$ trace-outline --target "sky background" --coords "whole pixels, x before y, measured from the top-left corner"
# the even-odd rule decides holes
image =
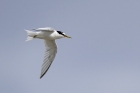
[[[0,93],[140,93],[140,0],[11,0],[1,0],[0,7],[0,48]],[[71,39],[63,39],[57,40],[58,48],[58,52],[56,57],[50,68],[44,77],[40,80],[41,64],[42,66],[45,51],[45,47],[43,41],[38,39],[29,42],[25,42],[27,35],[24,29],[29,29],[38,28],[41,27],[52,27],[57,30],[61,30],[73,38]]]

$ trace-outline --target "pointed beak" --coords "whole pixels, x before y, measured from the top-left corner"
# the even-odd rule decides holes
[[[66,35],[64,35],[64,37],[68,38],[72,38],[70,36]]]

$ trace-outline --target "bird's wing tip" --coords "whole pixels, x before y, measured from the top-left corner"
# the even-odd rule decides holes
[[[43,75],[39,77],[41,78],[40,79],[44,76]]]

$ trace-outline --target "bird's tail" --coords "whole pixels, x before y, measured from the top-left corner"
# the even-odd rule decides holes
[[[33,40],[37,34],[38,33],[28,30],[24,30],[26,31],[28,36],[26,40],[27,41]]]

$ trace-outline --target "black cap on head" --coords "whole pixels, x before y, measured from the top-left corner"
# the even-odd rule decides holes
[[[57,31],[59,34],[64,35],[62,31]]]
[[[66,35],[66,34],[61,31],[57,31],[57,33],[64,36],[64,37],[71,38],[71,37]]]

